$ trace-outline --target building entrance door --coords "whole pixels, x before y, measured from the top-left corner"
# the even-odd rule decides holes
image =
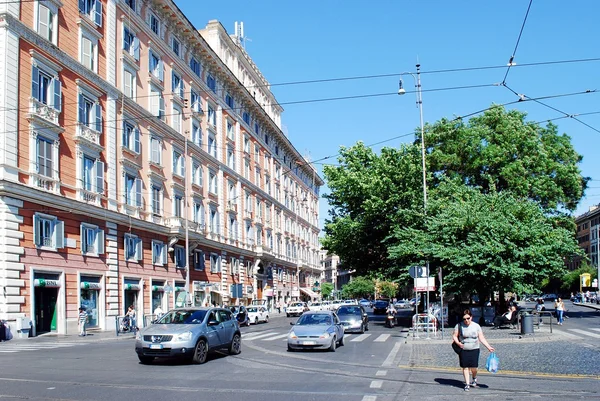
[[[57,330],[57,310],[56,306],[58,295],[58,288],[35,287],[34,297],[35,323],[36,335]]]

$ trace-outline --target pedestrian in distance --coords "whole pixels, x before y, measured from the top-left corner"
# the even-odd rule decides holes
[[[160,305],[159,306],[158,304],[153,313],[154,315],[154,319],[155,321],[160,319],[162,317],[163,313],[163,311]]]
[[[482,344],[487,348],[489,352],[494,352],[494,348],[487,341],[479,324],[472,321],[472,313],[469,309],[464,309],[462,321],[455,326],[453,333],[453,342],[457,344],[461,349],[459,356],[459,364],[462,369],[465,384],[464,391],[469,391],[471,387],[478,387],[477,374],[480,352],[480,344]]]
[[[79,336],[86,336],[86,326],[88,318],[88,315],[85,309],[86,308],[80,307],[79,309],[78,320],[79,332]]]
[[[559,325],[563,325],[563,317],[564,315],[565,307],[564,303],[560,297],[555,301],[555,309],[557,317],[558,322],[557,324]]]
[[[542,325],[543,325],[542,313],[541,312],[545,311],[545,309],[544,300],[541,298],[539,298],[536,305],[536,311],[538,312],[539,318],[539,324]]]

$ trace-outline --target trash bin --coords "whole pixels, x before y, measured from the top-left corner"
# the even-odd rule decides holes
[[[533,315],[529,313],[526,313],[521,315],[521,334],[532,334],[534,333],[533,322]]]

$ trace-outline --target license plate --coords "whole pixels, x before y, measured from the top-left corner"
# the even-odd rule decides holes
[[[305,345],[316,345],[316,341],[303,341],[302,344]]]
[[[160,344],[150,344],[149,348],[152,349],[161,349],[164,347]]]

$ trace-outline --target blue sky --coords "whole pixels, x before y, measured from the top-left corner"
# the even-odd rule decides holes
[[[400,72],[414,72],[417,60],[421,63],[424,121],[433,122],[445,117],[463,116],[488,107],[493,103],[501,104],[515,101],[519,98],[506,88],[492,85],[503,81],[507,68],[494,68],[456,72],[434,73],[440,70],[506,66],[515,49],[530,0],[488,1],[314,1],[250,1],[203,2],[201,7],[197,0],[176,0],[176,4],[199,30],[210,20],[217,19],[232,34],[235,21],[244,21],[247,51],[272,85],[272,91],[285,109],[282,120],[290,138],[298,150],[316,160],[335,155],[341,145],[350,146],[360,140],[368,144],[391,140],[375,147],[395,146],[413,139],[412,134],[420,122],[413,92],[397,96]],[[600,88],[600,61],[560,63],[531,66],[525,64],[600,58],[599,44],[600,26],[596,21],[600,11],[600,2],[593,0],[570,2],[555,0],[533,0],[515,55],[516,66],[510,69],[505,83],[516,92],[531,98],[577,93]],[[578,116],[585,125],[572,118],[555,120],[560,132],[569,135],[576,150],[583,155],[582,173],[593,179],[575,214],[586,212],[589,206],[600,203],[600,158],[594,156],[594,150],[600,141],[600,113]],[[543,100],[552,109],[530,101],[507,106],[526,111],[530,121],[542,122],[564,116],[559,110],[570,115],[600,112],[600,93],[556,97]],[[302,81],[371,76],[390,76],[293,85],[286,83]],[[327,215],[328,204],[322,200],[320,211],[321,228]],[[406,90],[414,91],[414,79],[410,76],[404,76]],[[476,85],[491,85],[479,88],[448,90],[441,89]],[[355,99],[328,101],[317,100],[347,96]],[[323,162],[337,163],[333,157]],[[316,164],[317,170],[322,171],[323,164]]]

